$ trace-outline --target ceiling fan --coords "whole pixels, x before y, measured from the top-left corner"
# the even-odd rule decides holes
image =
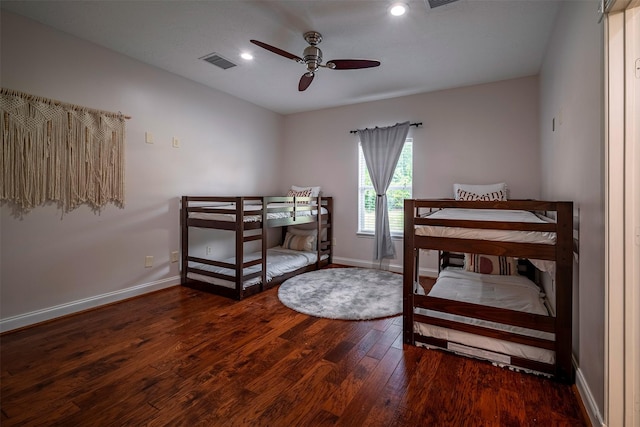
[[[313,80],[316,72],[321,68],[325,68],[338,70],[370,68],[379,66],[381,62],[374,60],[352,59],[335,59],[322,64],[322,51],[317,46],[322,40],[322,35],[314,31],[308,31],[303,36],[309,45],[305,48],[302,58],[278,48],[257,40],[249,40],[254,44],[281,56],[306,65],[307,72],[302,75],[298,85],[298,90],[303,91],[307,89]]]

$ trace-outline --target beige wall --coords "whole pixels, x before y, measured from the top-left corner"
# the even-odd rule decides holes
[[[122,209],[110,205],[97,214],[85,205],[65,215],[54,206],[40,207],[21,217],[15,217],[9,204],[1,204],[1,313],[3,330],[177,283],[179,263],[169,263],[171,251],[179,250],[179,196],[189,194],[227,195],[271,193],[277,191],[277,177],[283,121],[282,116],[78,39],[10,13],[3,10],[1,26],[1,83],[3,87],[99,109],[122,112],[133,117],[126,125],[126,207]],[[143,268],[146,255],[154,256],[154,268]],[[155,144],[145,144],[145,131],[153,132]],[[177,150],[171,146],[173,136],[181,140],[183,146]]]
[[[574,317],[573,351],[579,366],[577,382],[589,394],[583,397],[587,405],[593,403],[602,415],[604,396],[604,217],[603,87],[603,26],[599,23],[593,2],[566,2],[561,7],[540,76],[541,97],[540,124],[542,175],[542,196],[551,199],[573,200],[579,220],[579,261],[574,270]],[[556,130],[552,131],[551,124],[555,116]]]
[[[422,122],[423,126],[419,128],[412,127],[409,134],[414,139],[414,197],[452,197],[454,182],[473,183],[507,182],[511,198],[538,198],[540,194],[540,174],[538,81],[536,76],[517,79],[316,111],[286,116],[281,186],[286,189],[288,185],[321,185],[324,193],[335,197],[335,212],[334,230],[336,237],[335,255],[337,260],[367,266],[373,265],[373,238],[357,236],[357,190],[358,138],[348,131],[360,128],[391,125],[403,121]],[[402,269],[402,240],[396,240],[397,258],[389,262],[392,269]],[[435,269],[435,260],[430,256],[422,265]]]

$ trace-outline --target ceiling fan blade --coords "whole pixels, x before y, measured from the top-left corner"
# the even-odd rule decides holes
[[[374,60],[369,60],[347,59],[337,59],[326,62],[327,67],[333,69],[355,69],[370,68],[379,66],[381,62]]]
[[[315,75],[314,73],[308,73],[310,72],[303,74],[299,82],[298,91],[303,91],[307,89],[313,80]]]
[[[278,48],[262,42],[253,39],[249,41],[256,45],[272,52],[279,55],[293,60],[297,62],[302,62],[301,58],[295,55]]]

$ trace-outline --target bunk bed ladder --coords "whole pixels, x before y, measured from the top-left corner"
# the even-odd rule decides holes
[[[316,221],[317,237],[317,252],[316,269],[318,269],[333,262],[333,235],[331,221],[332,223],[333,200],[331,197],[325,198],[318,196],[317,201],[318,208]],[[322,259],[322,255],[329,255],[326,261]],[[327,213],[323,215],[321,210],[326,209]],[[323,231],[326,230],[326,236],[323,240]]]

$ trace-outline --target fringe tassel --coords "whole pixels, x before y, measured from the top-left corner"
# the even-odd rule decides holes
[[[124,159],[125,117],[93,110],[85,110],[65,105],[50,103],[42,99],[2,90],[0,97],[0,129],[2,133],[2,148],[0,152],[0,200],[11,201],[22,210],[26,211],[52,201],[68,212],[86,203],[98,210],[110,202],[124,207]]]

